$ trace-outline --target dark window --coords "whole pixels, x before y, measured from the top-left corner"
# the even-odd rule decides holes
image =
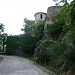
[[[41,20],[42,18],[42,13],[40,16]]]

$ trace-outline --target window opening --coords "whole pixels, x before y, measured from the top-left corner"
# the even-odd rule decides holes
[[[42,13],[40,16],[41,20],[42,18]]]

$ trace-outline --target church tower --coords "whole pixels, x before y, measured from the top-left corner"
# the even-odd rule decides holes
[[[37,14],[36,12],[34,16],[35,18],[35,23],[39,20],[45,21],[44,20],[46,19],[47,15],[46,13],[42,12],[37,12]]]

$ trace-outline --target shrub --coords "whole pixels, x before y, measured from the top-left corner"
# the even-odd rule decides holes
[[[48,25],[47,29],[47,33],[54,39],[59,37],[59,36],[62,31],[62,30],[64,23],[62,22],[57,22],[59,21],[52,23],[54,24]]]
[[[50,60],[50,55],[48,53],[48,48],[50,44],[52,47],[53,43],[53,40],[40,40],[37,44],[37,45],[34,56],[38,59],[35,60],[38,62],[44,63],[48,63]]]
[[[75,71],[75,45],[74,47],[73,43],[69,43],[67,46],[66,50],[64,51],[65,61],[64,62],[66,63],[66,67],[64,68],[68,67],[67,72],[68,70]]]

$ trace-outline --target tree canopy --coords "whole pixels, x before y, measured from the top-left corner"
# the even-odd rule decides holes
[[[3,30],[5,29],[3,24],[1,22],[0,24],[0,33],[5,31]]]
[[[22,29],[21,30],[28,34],[31,33],[32,27],[32,26],[34,23],[34,21],[32,20],[30,20],[26,18],[24,20],[24,24]]]

